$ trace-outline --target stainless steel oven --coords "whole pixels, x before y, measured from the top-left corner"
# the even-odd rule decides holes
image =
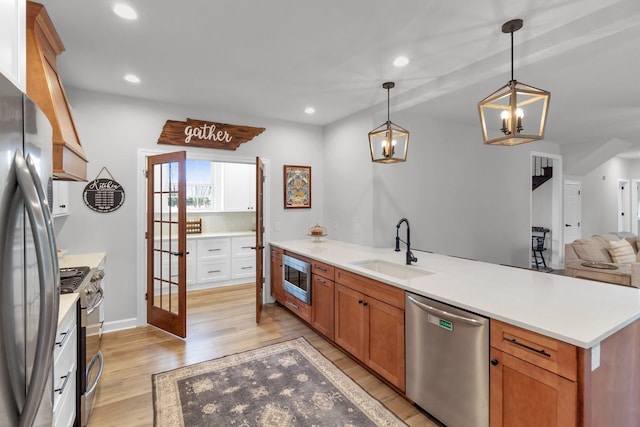
[[[287,255],[283,255],[283,287],[286,292],[294,296],[307,304],[311,304],[311,265],[304,261]]]
[[[103,356],[99,349],[104,319],[102,307],[103,299],[102,279],[105,271],[84,266],[82,267],[64,268],[60,270],[62,293],[77,292],[79,296],[79,318],[77,388],[77,418],[76,425],[85,426],[87,425],[96,389],[102,375],[104,363]]]

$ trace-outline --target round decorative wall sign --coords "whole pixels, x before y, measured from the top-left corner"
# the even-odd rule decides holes
[[[115,180],[106,167],[103,167],[97,177],[86,185],[83,192],[83,200],[87,207],[97,212],[104,213],[112,212],[120,208],[124,202],[125,198],[125,193],[123,187]],[[100,178],[100,174],[104,171],[109,175],[109,178]]]

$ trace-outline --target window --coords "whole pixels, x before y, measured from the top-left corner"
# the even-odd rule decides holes
[[[206,211],[215,210],[214,195],[214,163],[210,161],[198,160],[186,160],[186,206],[188,211]],[[172,207],[177,207],[177,196],[168,199],[168,204]],[[172,164],[169,174],[177,174],[177,165]],[[177,192],[177,188],[170,190]]]

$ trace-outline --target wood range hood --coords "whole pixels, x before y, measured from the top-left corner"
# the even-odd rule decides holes
[[[37,104],[47,117],[52,126],[53,152],[53,175],[55,179],[71,181],[87,181],[87,159],[80,141],[65,92],[57,71],[56,62],[56,57],[65,50],[63,45],[44,6],[38,3],[27,1],[26,35],[27,39],[27,95]]]

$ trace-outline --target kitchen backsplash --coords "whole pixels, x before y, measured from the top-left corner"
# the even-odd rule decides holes
[[[213,212],[210,213],[187,214],[187,219],[202,218],[202,233],[224,232],[227,231],[231,232],[242,231],[251,231],[255,229],[255,212]]]

